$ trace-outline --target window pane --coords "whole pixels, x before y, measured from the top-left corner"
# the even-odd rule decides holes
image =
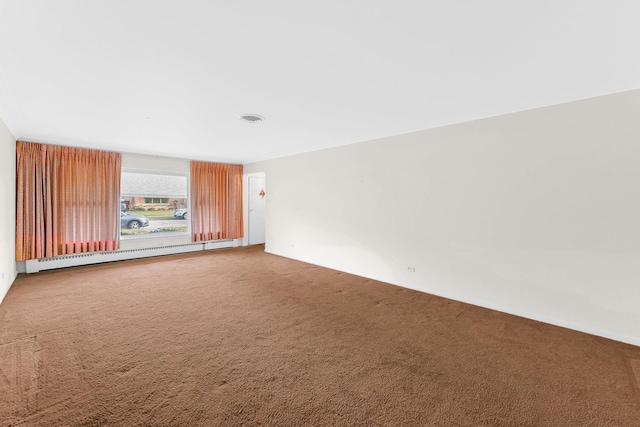
[[[188,234],[188,224],[187,175],[171,175],[124,171],[122,175],[121,184],[121,236],[128,238],[134,238],[138,236],[151,236],[173,234]]]

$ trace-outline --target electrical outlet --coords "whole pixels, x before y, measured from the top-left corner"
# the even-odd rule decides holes
[[[408,266],[407,269],[410,272],[415,272],[415,267],[413,266]]]

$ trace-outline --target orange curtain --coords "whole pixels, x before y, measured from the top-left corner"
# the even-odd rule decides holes
[[[20,261],[76,253],[114,250],[118,248],[119,218],[119,201],[121,166],[121,154],[115,153],[18,141],[16,149],[16,259]]]
[[[239,238],[243,237],[242,187],[243,171],[243,165],[237,165],[191,161],[191,210],[190,214],[192,230],[192,242],[202,241]]]

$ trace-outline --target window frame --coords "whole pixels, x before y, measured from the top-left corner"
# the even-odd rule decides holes
[[[152,175],[176,176],[185,177],[186,179],[186,209],[190,209],[190,173],[186,172],[162,170],[133,168],[127,167],[121,167],[121,179],[123,173],[132,173]],[[118,235],[120,241],[137,241],[145,239],[157,239],[190,236],[191,234],[191,221],[187,218],[187,230],[183,231],[168,233],[149,233],[138,235],[122,235],[121,223],[118,224]],[[167,203],[146,203],[144,204],[164,206],[169,204],[167,199]],[[123,197],[122,190],[122,183],[121,185],[119,197],[121,201]],[[169,210],[173,211],[173,207]],[[156,197],[162,199],[164,198]]]

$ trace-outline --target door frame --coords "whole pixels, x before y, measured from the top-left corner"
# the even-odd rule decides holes
[[[265,193],[268,193],[267,187],[266,176],[266,172],[256,172],[244,174],[243,179],[243,204],[244,228],[244,236],[242,240],[242,246],[249,246],[249,233],[250,229],[249,216],[249,177],[261,177],[265,179]],[[267,222],[267,218],[266,205],[265,208],[265,247],[267,243],[266,228]]]

